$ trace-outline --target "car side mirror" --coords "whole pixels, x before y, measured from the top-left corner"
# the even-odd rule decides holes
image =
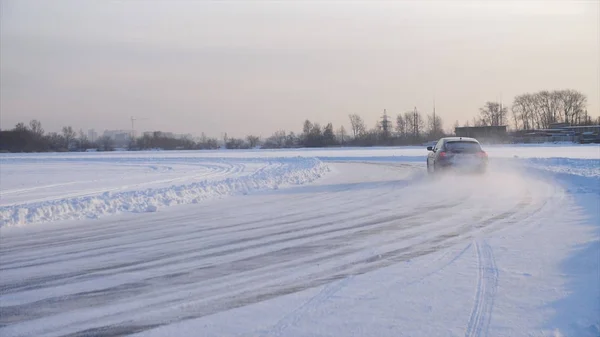
[[[433,151],[433,147],[432,146],[428,146],[427,149],[429,151]]]

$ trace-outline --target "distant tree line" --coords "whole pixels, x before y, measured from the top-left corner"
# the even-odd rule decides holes
[[[587,98],[583,93],[573,90],[557,90],[553,91],[541,91],[532,94],[528,93],[516,96],[512,105],[513,121],[514,125],[517,130],[539,129],[549,128],[552,123],[568,123],[572,125],[585,125],[600,124],[600,116],[594,121],[587,111]]]
[[[129,150],[145,150],[158,148],[166,150],[187,150],[227,148],[236,149],[265,148],[269,149],[309,147],[418,145],[428,141],[432,141],[454,133],[454,128],[459,127],[459,121],[455,122],[451,130],[445,132],[442,117],[434,112],[425,115],[416,109],[391,116],[385,109],[373,127],[369,128],[359,114],[349,114],[350,130],[346,131],[343,125],[336,129],[332,123],[323,125],[306,119],[302,126],[302,132],[298,134],[282,130],[277,131],[265,139],[252,135],[242,138],[228,137],[226,133],[222,141],[202,135],[199,139],[180,138],[169,136],[161,132],[147,133],[130,141]],[[511,124],[515,130],[547,129],[552,123],[563,122],[573,125],[585,125],[600,124],[600,115],[594,120],[587,112],[587,96],[577,91],[570,89],[521,94],[515,97],[509,114],[509,108],[497,102],[486,102],[472,121],[466,121],[463,126],[498,126]],[[0,152],[11,152],[82,151],[88,149],[96,149],[102,151],[110,151],[114,149],[114,142],[109,136],[103,136],[94,141],[89,140],[81,129],[78,133],[69,126],[63,127],[61,132],[46,133],[38,120],[32,120],[29,124],[19,123],[13,129],[0,131]]]
[[[77,134],[71,126],[63,127],[61,133],[52,132],[46,134],[41,124],[38,120],[32,120],[29,124],[19,123],[11,130],[4,130],[0,131],[0,151],[5,152],[64,152],[78,148],[89,148],[95,146],[82,131]],[[101,146],[106,144],[107,140],[102,137],[95,142]]]
[[[318,122],[305,120],[303,124],[302,133],[297,135],[292,132],[288,133],[282,130],[276,132],[262,143],[263,148],[325,147],[340,146],[379,146],[412,145],[421,144],[425,141],[439,138],[449,134],[444,131],[442,118],[434,113],[425,116],[416,110],[396,115],[395,120],[385,111],[373,128],[368,128],[361,116],[357,114],[350,114],[349,118],[351,129],[348,133],[343,125],[336,129],[331,122],[322,127]]]
[[[189,138],[180,138],[168,136],[164,133],[158,131],[150,134],[146,133],[143,136],[133,140],[129,147],[130,149],[143,150],[155,149],[172,150],[194,150],[215,149],[219,148],[218,140],[215,138],[211,138],[207,137],[203,134],[199,141],[195,141]]]
[[[0,130],[0,152],[53,152],[84,151],[90,149],[101,151],[113,151],[115,147],[115,143],[113,139],[106,135],[100,137],[92,142],[83,131],[75,132],[71,126],[64,126],[61,133],[52,132],[46,134],[39,120],[32,120],[29,124],[19,123],[11,130]],[[166,150],[174,150],[179,149],[186,150],[209,149],[215,149],[219,148],[218,139],[202,136],[199,141],[194,141],[190,139],[170,137],[161,132],[154,132],[132,140],[129,145],[129,149],[140,150],[145,150],[158,148]]]
[[[478,117],[473,118],[472,125],[468,120],[463,126],[492,126],[509,125],[515,130],[523,130],[546,129],[555,123],[567,123],[574,126],[596,125],[600,124],[600,116],[593,118],[588,114],[587,107],[587,97],[582,93],[575,90],[567,89],[566,90],[542,91],[534,93],[527,93],[516,96],[513,101],[511,108],[512,116],[508,114],[509,108],[497,102],[486,102],[484,106],[480,109],[480,113]]]
[[[415,111],[399,114],[394,121],[384,112],[381,121],[369,130],[360,116],[355,113],[349,116],[352,129],[350,134],[342,125],[336,130],[331,122],[322,127],[319,123],[306,120],[303,124],[302,134],[280,130],[263,140],[258,136],[250,135],[244,138],[229,137],[225,134],[222,142],[215,138],[210,138],[203,135],[197,140],[173,137],[161,132],[146,133],[142,136],[131,140],[127,147],[131,150],[148,150],[152,149],[175,150],[191,150],[227,148],[236,149],[265,148],[269,149],[282,148],[350,146],[376,146],[418,144],[424,140],[443,136],[442,119],[438,116],[427,116],[427,123],[420,112]],[[91,141],[83,131],[75,132],[71,126],[63,127],[61,133],[46,133],[39,121],[33,120],[28,124],[18,123],[12,130],[0,130],[0,152],[58,152],[95,150],[102,151],[113,151],[115,146],[114,140],[106,135]]]

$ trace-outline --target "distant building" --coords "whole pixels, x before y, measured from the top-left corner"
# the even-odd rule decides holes
[[[583,126],[567,126],[562,129],[564,129],[577,135],[585,133],[589,133],[600,134],[600,125],[585,125]]]
[[[468,137],[475,138],[481,141],[486,142],[502,142],[506,141],[508,137],[507,130],[507,126],[481,126],[477,127],[455,127],[455,135],[459,137]]]
[[[559,142],[596,143],[600,142],[600,125],[576,126],[571,126],[567,123],[552,123],[548,129],[540,129],[520,130],[512,134],[513,142],[522,143],[538,143]]]
[[[89,129],[88,132],[87,136],[88,138],[91,142],[95,142],[98,138],[98,133],[93,129]]]
[[[154,131],[148,131],[143,133],[143,136],[148,137],[161,137],[179,139],[193,139],[193,136],[190,134],[176,134],[172,132]]]
[[[143,133],[143,136],[148,137],[156,137],[175,138],[174,133],[170,132],[156,131],[148,131]]]
[[[129,144],[131,140],[131,131],[129,130],[106,130],[103,135],[108,137],[113,140],[115,148],[116,147],[127,147]]]
[[[570,124],[568,123],[560,122],[558,123],[550,123],[549,125],[549,129],[558,129],[568,127],[570,127]]]

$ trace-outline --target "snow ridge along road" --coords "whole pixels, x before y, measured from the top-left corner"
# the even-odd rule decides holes
[[[209,199],[267,189],[276,189],[281,186],[311,182],[328,172],[328,167],[316,158],[272,158],[268,160],[252,159],[207,159],[174,158],[171,163],[179,163],[175,177],[168,179],[141,171],[148,176],[145,181],[134,184],[121,184],[117,181],[108,179],[92,181],[94,188],[62,193],[55,191],[68,185],[89,183],[91,181],[70,182],[14,189],[3,187],[0,209],[1,225],[16,225],[72,219],[95,218],[105,215],[123,212],[153,212],[164,206],[195,203]],[[20,161],[7,161],[2,163],[8,179],[25,165],[51,166],[56,163],[74,165],[82,164],[80,159],[61,158],[37,163],[28,158]],[[139,160],[120,160],[118,164],[126,170],[140,167]],[[54,189],[54,195],[48,196],[49,192],[42,198],[35,198],[36,191]],[[153,173],[162,166],[152,165],[152,161],[144,160],[143,165],[150,168]],[[88,160],[86,164],[106,165],[106,160]],[[172,166],[165,169],[173,172]],[[185,164],[183,173],[181,161]],[[19,200],[11,203],[11,198]]]
[[[154,188],[169,188],[156,182],[177,178],[175,170],[209,179],[211,171],[225,174],[212,180],[273,178],[273,172],[294,172],[277,184],[195,204],[166,207],[159,212],[123,213],[103,217],[26,226],[0,227],[0,336],[105,336],[137,334],[141,336],[439,336],[597,336],[600,291],[593,278],[598,272],[598,220],[599,179],[588,161],[512,160],[494,166],[486,176],[451,176],[432,179],[425,174],[424,162],[390,158],[368,162],[363,158],[344,159],[344,154],[332,153],[336,160],[284,157],[214,159],[177,156],[170,158],[119,158],[129,169],[163,173],[135,179],[121,167],[113,170],[138,184],[150,183]],[[59,196],[13,180],[8,187],[14,197],[20,193],[35,193],[38,199]],[[67,179],[40,177],[41,186],[65,183]],[[60,164],[57,157],[51,165],[78,166],[72,158]],[[80,192],[74,189],[67,193],[88,193],[95,187],[88,183]],[[575,258],[574,269],[564,269],[564,262]],[[96,163],[108,171],[107,158]],[[108,180],[108,188],[118,187],[117,180]],[[573,258],[575,249],[586,253]],[[94,180],[89,174],[78,181]],[[186,178],[183,185],[198,183]],[[316,168],[318,176],[306,172]]]

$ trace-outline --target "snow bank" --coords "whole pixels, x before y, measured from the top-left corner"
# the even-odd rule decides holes
[[[175,205],[197,203],[204,200],[237,194],[245,194],[253,191],[269,189],[277,189],[282,186],[303,184],[313,181],[329,171],[328,166],[316,158],[295,157],[297,158],[269,158],[267,166],[249,175],[241,176],[235,176],[219,180],[209,180],[187,184],[158,188],[118,192],[105,192],[97,195],[59,199],[46,201],[5,206],[0,206],[0,226],[7,226],[63,220],[89,218],[96,218],[104,215],[125,212],[155,212],[161,207]],[[248,161],[248,159],[243,159],[239,161]],[[227,161],[233,160],[229,157]]]
[[[525,165],[529,167],[543,170],[555,173],[561,173],[593,178],[600,178],[600,159],[584,159],[562,158],[532,158],[525,161]]]

